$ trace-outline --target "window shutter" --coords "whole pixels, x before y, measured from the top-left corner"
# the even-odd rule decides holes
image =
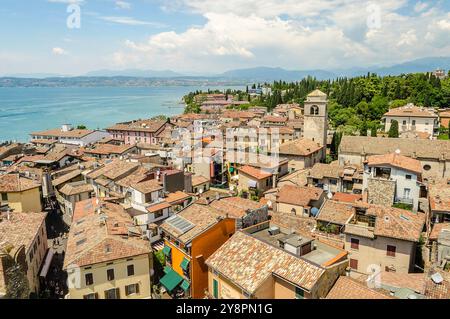
[[[136,284],[136,294],[139,294],[139,284]]]

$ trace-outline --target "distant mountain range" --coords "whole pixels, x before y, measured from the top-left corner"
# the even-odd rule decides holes
[[[83,76],[106,77],[116,77],[118,76],[131,77],[158,78],[171,78],[184,76],[182,74],[169,70],[163,70],[159,71],[151,70],[147,70],[129,69],[127,70],[122,70],[118,71],[110,70],[103,70],[93,71],[86,74]]]
[[[228,71],[219,76],[226,78],[258,80],[266,80],[270,81],[277,80],[293,81],[301,79],[309,75],[315,77],[320,80],[332,79],[345,76],[350,77],[365,75],[370,72],[383,76],[392,75],[397,75],[409,73],[429,72],[441,68],[448,70],[450,69],[450,57],[430,57],[407,62],[386,67],[348,68],[350,69],[334,69],[327,71],[317,70],[292,71],[279,68],[275,68],[261,67]]]
[[[116,71],[112,70],[103,70],[93,71],[81,76],[76,77],[54,74],[18,74],[0,77],[0,86],[53,86],[66,86],[71,85],[76,86],[80,83],[87,86],[95,86],[97,82],[100,87],[113,83],[117,85],[126,84],[132,86],[138,83],[156,83],[161,86],[166,82],[171,84],[184,82],[192,84],[197,82],[205,84],[218,83],[235,83],[270,82],[275,80],[294,81],[310,76],[314,77],[320,80],[333,79],[339,77],[352,77],[364,75],[370,72],[383,76],[410,73],[429,72],[440,68],[450,70],[450,57],[429,57],[390,66],[384,66],[357,68],[322,70],[318,69],[312,70],[287,70],[282,68],[264,67],[259,67],[231,70],[220,74],[198,75],[183,74],[169,70],[141,70],[133,69]]]

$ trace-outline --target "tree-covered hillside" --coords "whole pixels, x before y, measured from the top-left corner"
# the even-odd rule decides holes
[[[368,75],[354,78],[339,78],[335,80],[320,81],[310,77],[304,79],[298,82],[290,82],[281,81],[270,84],[265,83],[264,86],[271,86],[272,92],[268,95],[261,95],[250,98],[246,91],[234,91],[228,90],[228,94],[238,96],[240,100],[249,100],[251,105],[259,105],[268,107],[269,111],[279,104],[295,102],[303,104],[308,93],[318,88],[329,95],[329,116],[332,126],[340,130],[345,134],[367,134],[367,131],[378,128],[382,116],[388,109],[406,105],[408,103],[413,103],[418,106],[442,108],[450,107],[450,76],[442,81],[431,73],[408,74],[399,76],[388,76],[382,77],[369,73]],[[189,106],[186,111],[199,111],[199,107],[194,102],[194,96],[203,92],[194,92],[184,98]]]

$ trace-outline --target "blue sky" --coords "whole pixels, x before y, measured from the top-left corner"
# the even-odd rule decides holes
[[[450,1],[384,0],[375,1],[347,0],[172,0],[137,0],[133,1],[99,0],[2,0],[0,6],[0,74],[37,73],[80,74],[97,69],[167,69],[187,73],[203,73],[220,72],[230,69],[265,65],[293,69],[334,68],[390,64],[428,56],[450,56]],[[81,28],[69,29],[65,23],[69,15],[66,10],[69,4],[79,5],[81,14]]]

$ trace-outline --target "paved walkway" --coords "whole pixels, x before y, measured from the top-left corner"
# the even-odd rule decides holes
[[[68,222],[65,220],[68,218],[62,215],[59,210],[49,210],[46,221],[48,242],[48,247],[54,254],[45,282],[42,287],[43,296],[52,299],[62,299],[68,293],[67,284],[67,273],[62,269],[63,267],[64,257],[67,244],[67,236],[69,229]]]

